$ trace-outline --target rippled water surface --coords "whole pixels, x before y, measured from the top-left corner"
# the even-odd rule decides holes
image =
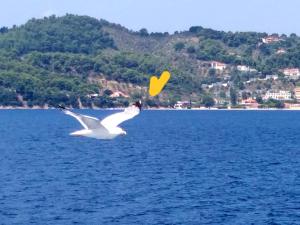
[[[0,117],[0,224],[300,224],[300,112],[282,111],[143,111],[141,115],[130,121],[125,122],[122,126],[127,132],[127,136],[108,141],[72,137],[67,134],[81,127],[78,122],[56,110],[40,111],[1,111]],[[110,114],[111,111],[87,111],[82,112],[100,117]]]

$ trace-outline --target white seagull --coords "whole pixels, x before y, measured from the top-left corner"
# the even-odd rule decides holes
[[[64,107],[59,105],[59,107],[64,113],[73,117],[78,120],[84,129],[70,133],[70,135],[75,136],[81,136],[99,139],[112,139],[120,135],[126,135],[126,131],[125,131],[117,125],[136,116],[140,113],[141,109],[141,101],[139,101],[125,109],[123,112],[116,113],[108,116],[102,120],[97,119],[97,118],[79,114],[72,112]]]

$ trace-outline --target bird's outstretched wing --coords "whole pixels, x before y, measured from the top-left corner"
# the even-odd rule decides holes
[[[97,118],[84,115],[72,112],[64,107],[62,106],[57,107],[62,110],[64,113],[73,117],[79,121],[82,126],[86,129],[106,129],[100,122]]]
[[[122,112],[116,113],[109,116],[105,118],[101,121],[101,124],[107,128],[107,129],[116,127],[123,122],[127,120],[131,119],[139,114],[141,110],[141,102],[136,102],[135,104],[127,108]]]

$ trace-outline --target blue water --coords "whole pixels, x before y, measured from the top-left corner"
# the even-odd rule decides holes
[[[67,136],[67,134],[81,127],[76,121],[56,110],[42,111],[2,111],[0,117],[0,224],[228,224],[300,224],[300,112],[283,111],[143,111],[140,116],[121,125],[129,135],[110,141],[105,141]],[[84,113],[100,117],[110,114],[112,111],[84,111]]]

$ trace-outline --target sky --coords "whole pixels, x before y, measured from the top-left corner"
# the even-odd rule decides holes
[[[286,34],[295,33],[300,35],[300,28],[299,24],[300,18],[300,1],[294,0],[8,0],[0,0],[1,11],[0,16],[0,27],[24,24],[29,18],[40,18],[54,14],[60,16],[67,13],[92,16],[99,19],[101,18],[119,24],[136,31],[145,28],[151,32],[170,32],[188,30],[189,27],[197,25],[218,30],[231,31],[254,31],[272,33]]]

